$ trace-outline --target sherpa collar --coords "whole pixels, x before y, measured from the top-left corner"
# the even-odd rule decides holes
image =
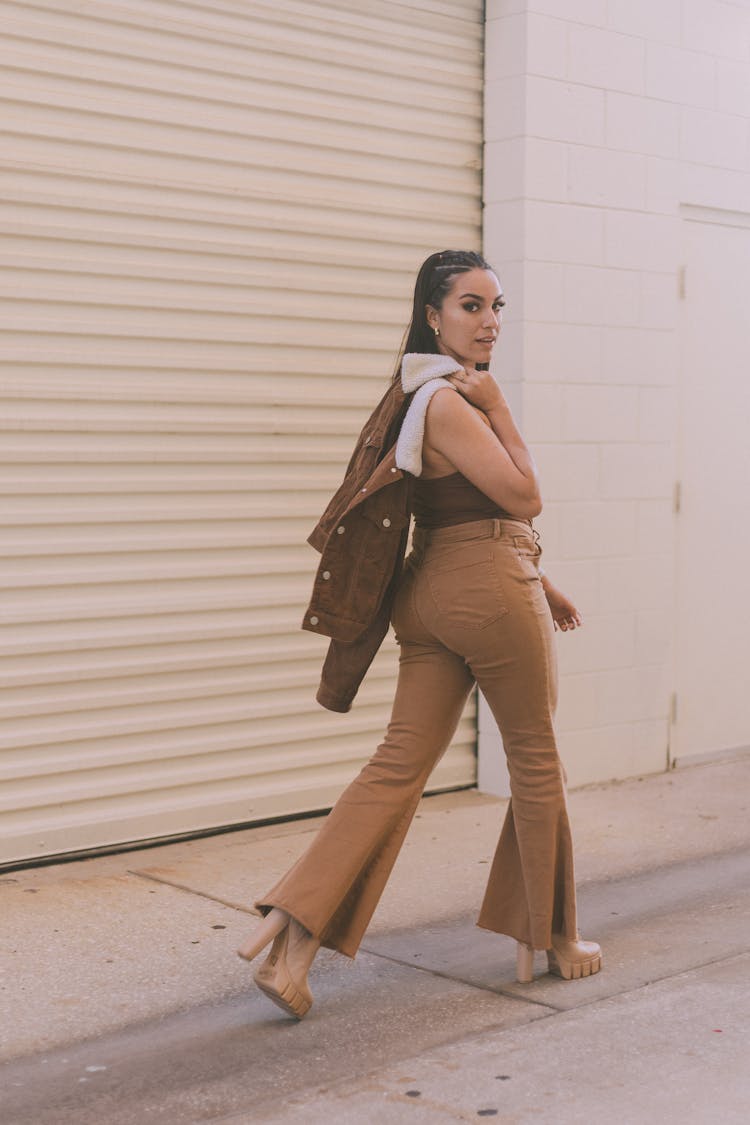
[[[405,393],[415,392],[402,424],[396,446],[396,467],[415,476],[420,476],[422,471],[422,448],[427,407],[433,394],[442,387],[450,387],[455,390],[445,377],[461,370],[461,364],[447,355],[427,353],[407,353],[403,358],[401,368],[401,384]]]
[[[401,381],[404,392],[409,393],[416,390],[426,382],[432,379],[456,373],[462,369],[460,364],[451,357],[443,354],[423,353],[408,353],[403,356],[401,368]]]

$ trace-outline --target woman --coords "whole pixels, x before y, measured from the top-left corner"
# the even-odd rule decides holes
[[[391,721],[382,745],[339,799],[308,849],[267,895],[255,902],[265,919],[238,953],[250,961],[272,940],[270,953],[255,975],[256,984],[279,1006],[301,1019],[313,1003],[306,976],[321,943],[353,958],[389,875],[429,775],[449,743],[474,682],[480,686],[502,733],[512,791],[477,924],[518,940],[518,981],[532,981],[533,950],[547,950],[548,969],[568,980],[589,975],[601,969],[600,946],[579,940],[572,851],[563,773],[553,729],[557,684],[553,629],[572,630],[582,624],[578,611],[539,569],[540,546],[531,522],[542,508],[536,468],[499,386],[487,368],[501,328],[503,295],[497,276],[478,253],[448,250],[428,257],[417,276],[412,317],[398,374],[408,409],[402,420],[390,474],[409,477],[414,486],[411,502],[416,523],[411,553],[396,583],[391,617],[400,649],[398,683]],[[335,546],[349,525],[346,521],[330,531]]]

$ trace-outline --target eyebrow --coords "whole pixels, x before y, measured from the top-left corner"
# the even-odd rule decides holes
[[[472,293],[464,293],[458,300],[462,300],[468,297],[472,297],[476,300],[482,301],[482,297],[476,294]],[[500,293],[495,299],[496,300],[504,299],[504,293]]]

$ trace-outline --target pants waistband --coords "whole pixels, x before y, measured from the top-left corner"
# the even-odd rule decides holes
[[[511,539],[516,536],[522,535],[533,536],[533,528],[530,520],[526,519],[509,517],[483,519],[435,529],[415,528],[412,541],[415,549],[422,550],[428,546],[449,544],[481,539]]]

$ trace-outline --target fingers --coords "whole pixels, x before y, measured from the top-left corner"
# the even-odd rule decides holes
[[[467,376],[463,371],[447,377],[447,381],[451,383],[457,391],[465,396],[467,391],[469,390]]]
[[[498,399],[498,388],[493,378],[491,385],[483,381],[478,377],[485,373],[481,373],[477,376],[470,373],[459,382],[458,389],[471,401],[482,409],[489,409]]]
[[[564,617],[559,618],[555,623],[563,631],[573,630],[582,625],[582,619],[576,610],[575,612]]]
[[[472,381],[472,377],[480,374],[471,368],[461,368],[456,372],[448,376],[447,377],[448,381],[464,384],[470,384]]]
[[[465,368],[447,377],[457,391],[471,404],[486,412],[492,409],[499,403],[499,388],[493,376],[488,372],[476,370],[472,368]]]

